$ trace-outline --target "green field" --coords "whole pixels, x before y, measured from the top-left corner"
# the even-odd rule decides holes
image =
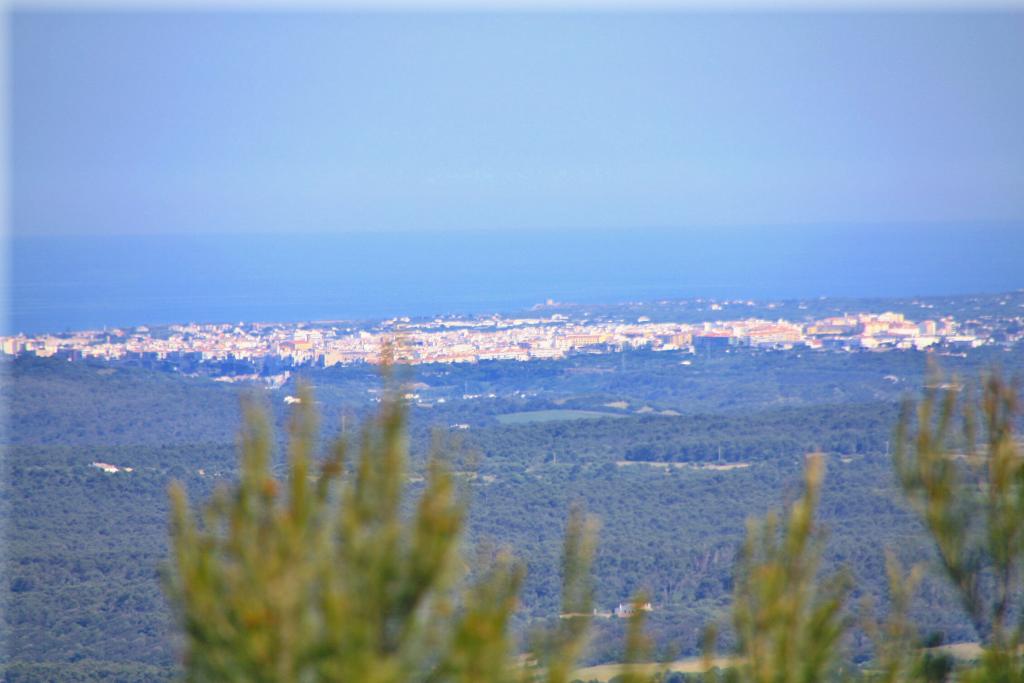
[[[520,424],[569,420],[611,418],[620,418],[626,416],[619,414],[596,411],[565,409],[546,410],[515,412],[496,416],[498,421],[503,424]]]

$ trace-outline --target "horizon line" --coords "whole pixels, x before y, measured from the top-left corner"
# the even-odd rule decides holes
[[[671,232],[799,230],[858,228],[901,228],[906,229],[987,227],[992,228],[1024,227],[1024,217],[1008,219],[976,219],[843,221],[837,220],[776,223],[722,223],[663,225],[629,225],[592,227],[564,225],[560,226],[486,227],[473,226],[427,227],[356,227],[309,229],[252,229],[153,231],[134,232],[120,231],[58,231],[31,232],[14,229],[0,232],[0,240],[10,241],[39,238],[176,237],[182,238],[203,237],[269,237],[274,236],[303,237],[429,234],[463,234],[554,233],[586,232],[607,233],[643,231],[648,232]]]

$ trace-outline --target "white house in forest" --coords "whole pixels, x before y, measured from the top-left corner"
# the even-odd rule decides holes
[[[637,607],[634,603],[630,602],[631,603],[620,603],[614,611],[615,616],[618,618],[629,618],[634,615]],[[654,611],[651,602],[645,602],[639,606],[640,611],[649,612]]]

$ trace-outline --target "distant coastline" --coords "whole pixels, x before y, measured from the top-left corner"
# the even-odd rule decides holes
[[[892,301],[910,312],[845,310],[825,300],[784,305],[747,300],[715,301],[698,299],[591,308],[561,305],[551,301],[521,316],[438,317],[431,319],[393,318],[365,325],[341,323],[268,323],[177,324],[153,329],[145,326],[80,331],[68,334],[0,336],[0,355],[54,357],[70,361],[88,360],[130,363],[177,372],[201,371],[223,381],[265,381],[282,386],[294,369],[363,363],[444,364],[496,361],[558,360],[580,353],[599,354],[638,350],[679,352],[701,358],[736,351],[933,351],[944,355],[959,354],[984,346],[1016,351],[1024,342],[1024,291],[987,296]]]

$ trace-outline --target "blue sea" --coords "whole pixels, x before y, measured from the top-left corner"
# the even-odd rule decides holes
[[[267,235],[15,237],[11,239],[5,331],[33,333],[176,322],[337,320],[513,311],[550,299],[567,302],[598,303],[692,297],[741,298],[876,297],[996,292],[1024,288],[1024,224],[924,226],[917,225],[651,230],[474,231]]]

